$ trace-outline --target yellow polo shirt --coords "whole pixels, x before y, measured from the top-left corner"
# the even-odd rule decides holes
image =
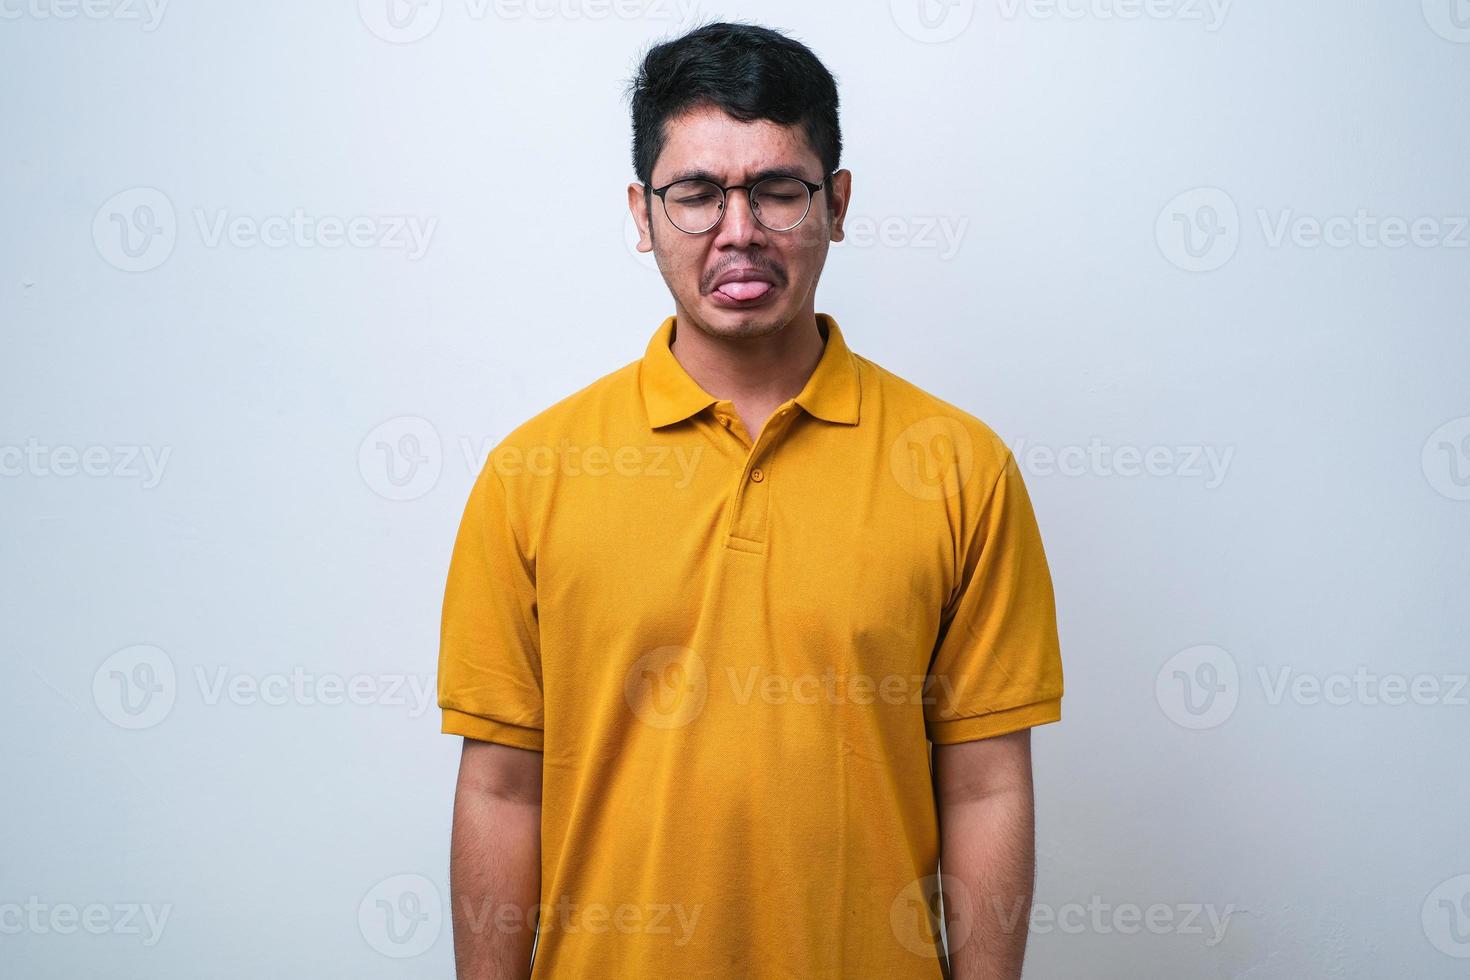
[[[642,358],[574,393],[517,428],[494,449],[472,488],[452,555],[443,610],[438,692],[443,732],[543,751],[541,891],[533,980],[740,978],[938,980],[942,975],[926,901],[940,849],[928,745],[986,738],[1058,720],[1063,686],[1052,585],[1030,500],[1011,452],[986,424],[850,351],[833,317],[818,313],[825,352],[800,394],[780,406],[754,441],[729,402],[707,394],[671,354],[676,317],[661,323]],[[485,928],[526,928],[525,910],[492,909]]]

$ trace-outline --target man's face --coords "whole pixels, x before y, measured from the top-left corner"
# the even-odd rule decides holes
[[[651,251],[676,302],[678,316],[719,337],[755,337],[777,332],[799,316],[813,316],[814,293],[831,241],[841,241],[851,174],[839,170],[831,185],[814,193],[808,215],[792,231],[772,231],[755,220],[746,191],[729,192],[723,217],[714,229],[689,235],[673,225],[657,195],[647,194],[652,216],[645,209],[645,189],[638,182],[629,186],[629,204],[640,231],[639,251]],[[721,186],[748,185],[761,173],[777,171],[819,184],[824,176],[820,162],[798,126],[784,127],[768,121],[740,122],[714,107],[703,107],[670,119],[666,126],[667,141],[652,171],[652,185],[657,188],[691,175],[709,176]],[[765,281],[721,286],[720,282],[739,270]]]

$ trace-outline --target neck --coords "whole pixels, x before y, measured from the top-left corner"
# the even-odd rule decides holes
[[[781,328],[759,336],[728,337],[709,334],[681,313],[676,318],[674,337],[670,348],[681,365],[702,388],[717,398],[730,400],[738,405],[743,403],[776,406],[796,396],[802,389],[820,361],[825,344],[814,313],[809,311],[796,317]]]

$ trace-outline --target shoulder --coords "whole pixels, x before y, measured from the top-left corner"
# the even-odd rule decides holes
[[[885,442],[900,459],[907,454],[917,454],[916,458],[951,455],[965,475],[965,485],[977,484],[986,489],[993,485],[1011,460],[1011,450],[998,433],[977,415],[938,396],[861,355],[853,354],[859,367],[863,388],[862,421],[867,422],[870,411]]]
[[[607,373],[521,421],[497,441],[482,446],[483,455],[470,497],[506,514],[522,540],[533,539],[552,502],[562,474],[575,467],[582,454],[595,447],[634,444],[642,415],[637,383],[638,360]]]
[[[516,425],[492,449],[488,462],[505,464],[557,453],[561,447],[595,445],[612,438],[629,436],[642,421],[637,380],[639,361],[632,361],[567,395]]]

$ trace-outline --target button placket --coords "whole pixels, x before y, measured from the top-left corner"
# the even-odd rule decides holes
[[[760,435],[752,447],[733,497],[727,545],[736,546],[738,550],[764,552],[769,510],[769,490],[772,474],[771,455],[776,444],[785,432],[792,409],[789,403],[777,410],[764,426]],[[739,547],[737,542],[743,542],[746,547]]]
[[[735,412],[733,402],[726,400],[719,400],[715,406],[715,420],[732,435],[747,451],[747,456],[751,446],[751,442],[748,431],[739,417]]]

